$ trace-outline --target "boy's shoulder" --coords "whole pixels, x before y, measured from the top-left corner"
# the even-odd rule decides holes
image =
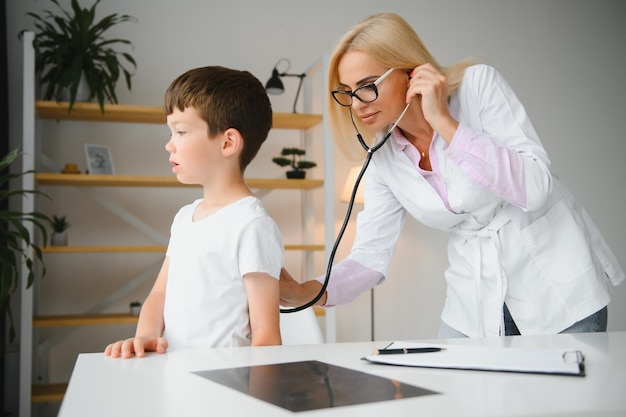
[[[263,205],[261,200],[255,196],[247,196],[233,202],[230,204],[224,207],[224,210],[232,211],[233,214],[238,213],[241,215],[245,215],[253,217],[262,216],[267,216],[267,213]]]
[[[204,200],[202,199],[196,199],[196,200],[181,207],[178,211],[178,213],[182,213],[190,211],[190,210],[193,211],[197,205],[201,203]]]

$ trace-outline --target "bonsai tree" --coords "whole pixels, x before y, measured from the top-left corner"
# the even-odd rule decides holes
[[[2,349],[4,349],[5,339],[4,323],[7,316],[9,320],[9,343],[15,339],[15,331],[10,306],[10,298],[19,287],[22,266],[28,269],[27,286],[30,287],[34,281],[36,272],[33,256],[42,264],[41,276],[45,275],[45,267],[42,260],[42,252],[40,248],[35,242],[28,229],[24,224],[31,223],[41,232],[43,241],[47,241],[46,223],[52,221],[45,215],[38,212],[24,213],[20,211],[13,211],[8,208],[9,198],[16,196],[22,197],[27,194],[44,194],[36,190],[12,189],[8,188],[9,181],[20,178],[33,171],[27,171],[13,174],[9,172],[9,167],[19,154],[16,149],[0,160],[0,220],[2,224],[0,235],[0,312],[2,316]]]
[[[56,0],[49,0],[57,6],[62,14],[58,15],[47,9],[40,15],[31,12],[26,14],[33,18],[36,29],[33,44],[36,52],[35,67],[40,83],[46,87],[42,98],[49,100],[53,98],[60,102],[65,91],[69,92],[69,110],[71,110],[76,100],[78,90],[82,76],[89,89],[88,100],[96,98],[103,113],[105,99],[113,103],[117,103],[115,88],[121,72],[124,74],[127,88],[131,89],[131,71],[123,62],[135,69],[137,63],[129,53],[117,51],[111,47],[116,44],[133,45],[130,41],[123,39],[105,39],[102,34],[115,25],[123,22],[136,21],[134,17],[127,15],[110,14],[99,21],[95,21],[95,9],[100,0],[96,0],[90,8],[81,8],[77,0],[71,0],[71,13],[62,8]]]
[[[50,222],[53,229],[53,233],[62,233],[66,231],[71,225],[66,219],[66,216],[60,216],[53,215],[53,217],[51,221]]]
[[[301,159],[305,154],[305,150],[298,148],[283,148],[280,157],[273,158],[272,161],[282,167],[289,166],[293,169],[287,172],[287,178],[305,178],[305,170],[316,166],[318,165],[314,162]]]

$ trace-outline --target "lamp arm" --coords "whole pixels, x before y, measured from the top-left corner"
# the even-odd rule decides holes
[[[303,82],[303,80],[306,76],[306,73],[298,74],[294,74],[282,73],[278,75],[282,77],[288,76],[295,77],[299,77],[300,79],[295,98],[293,105],[293,113],[296,113],[296,106],[299,96]]]

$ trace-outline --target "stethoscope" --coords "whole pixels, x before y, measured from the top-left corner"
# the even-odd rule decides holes
[[[409,108],[410,102],[409,102],[395,122],[388,130],[379,142],[370,147],[366,144],[355,123],[351,107],[349,110],[352,123],[357,133],[357,139],[366,152],[366,157],[362,167],[356,179],[342,226],[337,236],[333,247],[329,256],[324,282],[318,294],[310,301],[298,307],[284,309],[280,309],[280,313],[292,313],[300,311],[313,306],[324,294],[329,283],[331,271],[335,255],[346,228],[350,219],[358,187],[374,153],[383,146],[390,137],[393,131],[402,119]]]

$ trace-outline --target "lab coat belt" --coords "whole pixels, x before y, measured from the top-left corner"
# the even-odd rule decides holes
[[[502,255],[498,232],[510,219],[500,211],[485,228],[475,231],[459,230],[460,234],[464,239],[465,243],[464,248],[472,253],[465,254],[473,259],[470,263],[474,266],[472,273],[476,294],[476,319],[475,328],[478,336],[499,336],[504,334],[504,326],[503,307],[507,291],[507,280],[501,263]]]

